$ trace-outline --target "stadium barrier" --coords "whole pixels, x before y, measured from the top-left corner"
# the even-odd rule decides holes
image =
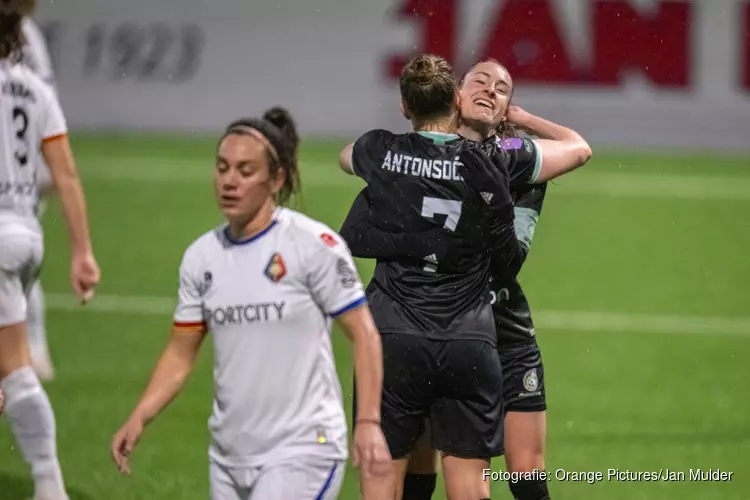
[[[542,116],[573,126],[595,143],[631,148],[658,147],[707,147],[750,150],[750,0],[366,0],[276,0],[269,2],[215,0],[209,3],[196,0],[68,0],[64,2],[41,2],[38,17],[50,42],[63,104],[73,128],[109,127],[139,130],[210,131],[241,114],[253,115],[278,102],[293,110],[306,134],[352,136],[376,126],[401,131],[408,126],[398,109],[397,73],[406,58],[417,51],[445,54],[460,72],[482,57],[494,57],[509,66],[518,86],[517,103]]]

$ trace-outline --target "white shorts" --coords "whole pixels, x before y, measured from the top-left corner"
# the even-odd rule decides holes
[[[38,279],[43,257],[43,239],[41,235],[22,225],[14,225],[2,224],[0,228],[0,327],[25,322],[27,315],[27,297],[33,285]]]
[[[210,496],[212,500],[335,500],[338,496],[343,481],[346,465],[344,461],[326,460],[314,457],[300,458],[298,462],[252,468],[230,468],[211,461],[210,468]]]

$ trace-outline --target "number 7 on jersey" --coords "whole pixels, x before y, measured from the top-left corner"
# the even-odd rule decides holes
[[[462,201],[450,200],[432,197],[424,197],[421,214],[423,217],[434,220],[435,215],[445,215],[446,217],[443,227],[451,231],[455,231],[457,227],[461,214],[462,208]],[[437,272],[437,261],[433,256],[429,256],[433,258],[425,257],[428,261],[423,270],[430,272]]]
[[[434,220],[434,215],[445,215],[446,219],[443,227],[452,231],[456,230],[461,215],[462,207],[462,201],[450,200],[432,197],[424,197],[421,214],[423,217]]]

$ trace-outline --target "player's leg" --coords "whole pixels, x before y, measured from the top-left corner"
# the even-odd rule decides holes
[[[54,369],[48,347],[45,323],[45,314],[43,293],[40,280],[36,280],[31,289],[28,299],[27,326],[30,352],[32,365],[39,378],[43,381],[51,381],[54,377]]]
[[[301,458],[284,464],[263,467],[258,478],[251,491],[249,500],[263,500],[267,499],[282,500],[313,499],[328,500],[334,500],[338,497],[345,474],[346,463],[342,461],[327,460],[316,457]]]
[[[440,460],[440,455],[432,448],[431,439],[431,435],[429,429],[429,421],[427,421],[425,431],[420,437],[414,447],[411,453],[403,486],[403,500],[430,500],[436,488],[437,477]]]
[[[434,399],[434,387],[435,357],[434,342],[416,335],[382,333],[382,337],[384,373],[381,409],[382,429],[388,444],[393,463],[392,481],[383,481],[378,479],[371,481],[361,481],[363,494],[366,498],[391,499],[401,500],[403,493],[403,486],[410,455],[419,437],[424,431],[424,423],[431,403]]]
[[[487,342],[471,340],[454,340],[446,342],[440,360],[441,369],[438,378],[438,383],[442,397],[432,406],[430,419],[434,447],[442,452],[442,469],[448,498],[452,500],[474,500],[490,498],[490,483],[484,480],[483,470],[489,468],[491,458],[502,455],[503,451],[502,402],[502,370],[500,358],[494,345]]]
[[[0,240],[0,327],[0,386],[5,398],[5,413],[22,454],[30,466],[35,485],[35,500],[67,500],[61,471],[57,456],[55,419],[49,400],[38,378],[31,367],[25,320],[27,312],[26,294],[36,275],[42,252],[41,238],[31,233],[18,232],[11,234],[3,234]]]
[[[546,413],[546,398],[544,382],[544,369],[538,344],[531,344],[501,349],[504,377],[504,399],[506,412],[505,419],[505,457],[507,470],[513,472],[528,472],[543,471],[545,467]],[[545,500],[550,498],[546,481],[539,478],[508,483],[515,500]]]

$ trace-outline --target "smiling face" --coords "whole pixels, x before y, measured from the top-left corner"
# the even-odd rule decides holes
[[[461,116],[463,123],[484,135],[495,128],[504,120],[513,92],[513,83],[510,75],[506,68],[494,61],[485,61],[477,64],[465,75],[460,90]]]

